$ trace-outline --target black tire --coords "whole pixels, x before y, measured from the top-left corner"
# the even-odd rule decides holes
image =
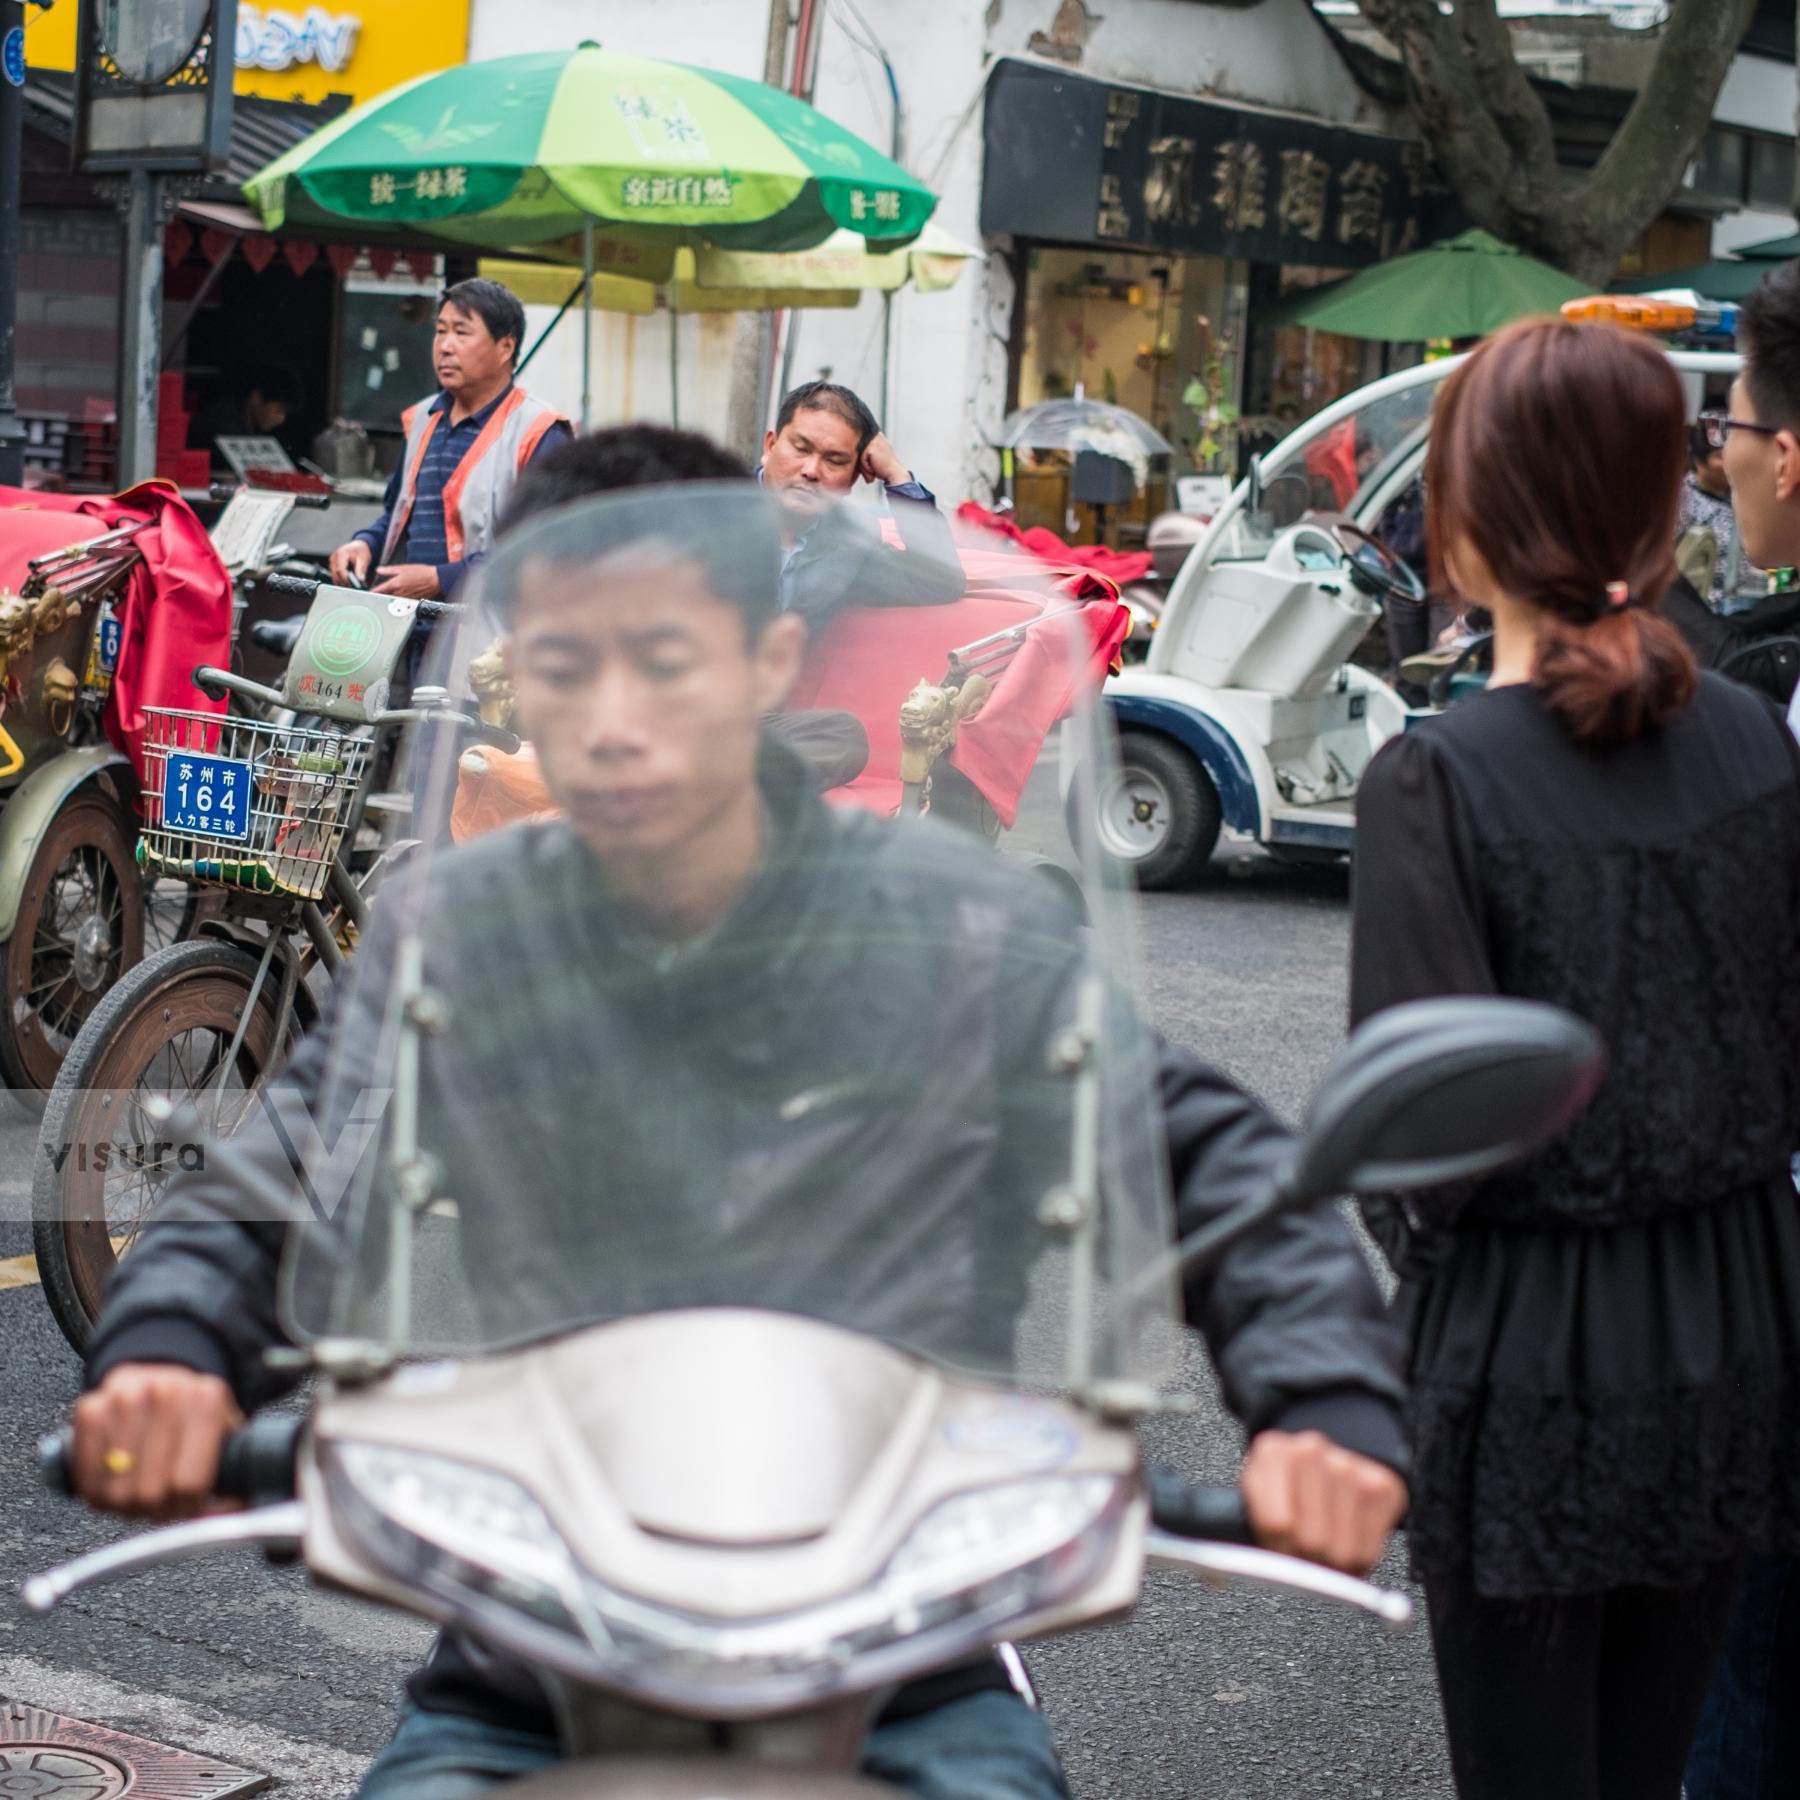
[[[1091,774],[1080,772],[1068,795],[1070,837],[1079,846],[1087,837],[1084,812],[1102,853],[1130,871],[1141,891],[1167,891],[1191,886],[1201,879],[1217,845],[1222,823],[1221,799],[1209,775],[1189,752],[1166,737],[1146,730],[1126,729],[1119,736],[1119,767],[1108,775],[1103,792],[1093,795]]]
[[[145,912],[142,881],[135,859],[136,828],[119,804],[91,783],[70,796],[52,818],[27,874],[12,936],[0,950],[5,1005],[0,1006],[0,1074],[22,1103],[39,1109],[78,1033],[113,984],[139,960],[143,952]]]
[[[48,1099],[40,1131],[33,1187],[33,1235],[38,1271],[47,1303],[70,1344],[81,1352],[91,1336],[113,1266],[128,1249],[170,1170],[165,1164],[144,1166],[141,1123],[133,1126],[131,1096],[147,1078],[150,1091],[172,1092],[164,1073],[184,1052],[199,1059],[211,1039],[210,1073],[218,1072],[257,974],[260,959],[239,946],[209,937],[173,945],[141,962],[115,983],[89,1017],[66,1056]],[[257,1013],[238,1051],[233,1089],[252,1086],[299,1037],[297,1014],[280,1046],[276,1039],[280,968],[272,963],[257,999]],[[139,1146],[135,1182],[130,1158],[111,1167],[118,1145]],[[115,1201],[123,1192],[134,1208],[130,1220],[115,1220]],[[186,1073],[197,1080],[209,1073],[207,1065],[190,1062]],[[118,1174],[125,1188],[109,1189],[108,1178]],[[128,1227],[120,1244],[116,1224]]]

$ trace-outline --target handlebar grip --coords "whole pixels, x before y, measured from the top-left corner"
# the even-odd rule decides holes
[[[40,1481],[50,1492],[67,1497],[74,1496],[73,1443],[73,1429],[65,1426],[42,1437],[37,1448],[37,1464]]]
[[[253,1505],[271,1504],[292,1498],[296,1490],[298,1446],[304,1419],[294,1415],[268,1413],[227,1435],[221,1448],[218,1474],[214,1490],[219,1497],[241,1500]],[[71,1498],[75,1493],[73,1428],[64,1426],[40,1439],[37,1456],[40,1479],[48,1490]]]
[[[192,678],[194,686],[209,699],[216,700],[224,699],[229,691],[225,685],[210,678],[215,672],[203,665],[195,670]]]
[[[323,580],[283,574],[269,574],[260,584],[265,590],[301,599],[310,602]]]
[[[1153,1525],[1174,1535],[1204,1541],[1249,1545],[1256,1543],[1240,1488],[1193,1485],[1172,1470],[1153,1468],[1146,1471],[1145,1478]]]

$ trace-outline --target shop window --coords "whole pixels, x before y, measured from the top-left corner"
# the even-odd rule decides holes
[[[1752,208],[1780,213],[1789,212],[1793,207],[1796,175],[1796,146],[1794,138],[1757,136],[1749,139],[1747,201]]]
[[[1692,167],[1689,185],[1696,195],[1737,205],[1742,204],[1745,192],[1749,143],[1745,134],[1735,131],[1715,129],[1707,133]]]
[[[1028,252],[1015,404],[1020,407],[1072,395],[1079,385],[1086,397],[1121,406],[1145,420],[1175,447],[1175,455],[1133,463],[1139,491],[1130,506],[1108,510],[1106,536],[1135,541],[1154,512],[1174,504],[1173,478],[1199,471],[1228,471],[1235,465],[1244,295],[1241,267],[1223,259],[1039,246]],[[1013,493],[1022,523],[1043,524],[1065,536],[1086,539],[1101,522],[1074,500],[1069,457],[1054,452],[1018,457]]]

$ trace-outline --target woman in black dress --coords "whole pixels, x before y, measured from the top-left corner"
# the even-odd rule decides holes
[[[1360,792],[1351,983],[1354,1019],[1420,996],[1492,992],[1554,1002],[1595,1023],[1608,1042],[1609,1072],[1592,1108],[1562,1141],[1519,1169],[1431,1202],[1371,1208],[1370,1222],[1398,1271],[1414,1356],[1412,1558],[1426,1589],[1456,1780],[1463,1800],[1673,1800],[1744,1557],[1756,1548],[1800,1549],[1800,1213],[1788,1168],[1800,1122],[1800,750],[1766,701],[1696,667],[1656,605],[1670,581],[1686,409],[1678,376],[1656,346],[1610,329],[1537,320],[1492,339],[1446,382],[1434,417],[1428,468],[1433,566],[1442,584],[1494,613],[1496,662],[1490,690],[1384,747]]]

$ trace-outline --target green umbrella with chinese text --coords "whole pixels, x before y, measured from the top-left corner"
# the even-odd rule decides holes
[[[810,248],[841,227],[894,248],[916,236],[936,204],[930,191],[888,158],[799,99],[766,85],[713,70],[619,54],[588,45],[571,51],[527,54],[459,66],[403,84],[333,120],[250,179],[244,189],[268,226],[428,225],[435,235],[497,252],[571,242],[592,228],[597,266],[645,279],[667,280],[674,251],[683,244],[780,251]]]
[[[1381,341],[1406,342],[1483,337],[1522,317],[1557,313],[1565,301],[1591,294],[1591,286],[1529,257],[1481,230],[1472,230],[1418,252],[1377,264],[1341,281],[1291,296],[1269,315],[1269,322]]]

